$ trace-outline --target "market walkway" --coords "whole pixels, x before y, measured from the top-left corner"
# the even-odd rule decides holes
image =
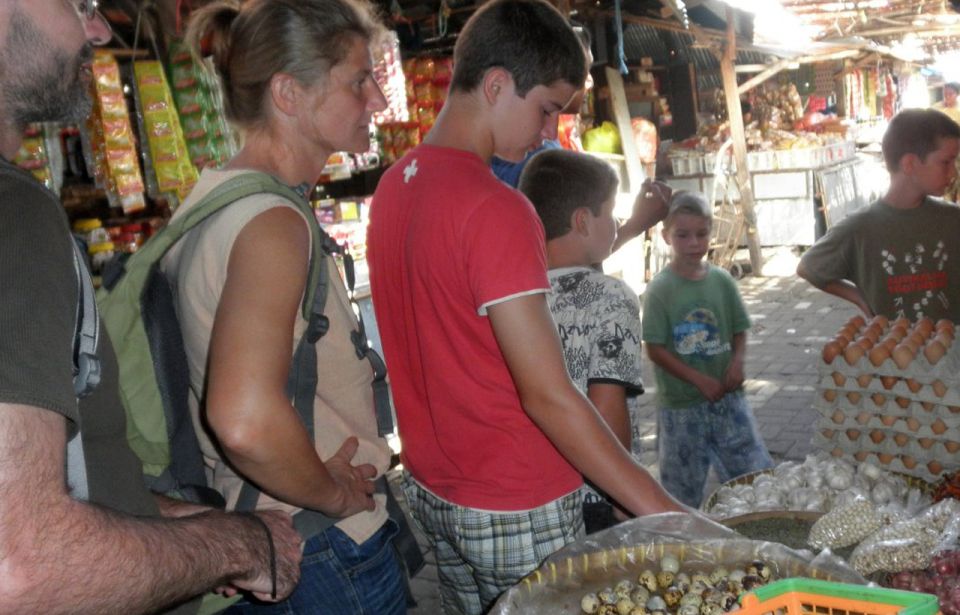
[[[776,462],[786,459],[801,460],[809,453],[816,415],[812,402],[817,376],[816,362],[823,345],[855,311],[849,304],[818,291],[795,276],[796,256],[789,250],[777,250],[764,254],[767,260],[763,278],[746,278],[740,282],[740,289],[754,324],[748,338],[746,390],[767,445]],[[652,472],[657,473],[656,434],[652,372],[649,362],[645,362],[644,371],[647,393],[639,398],[644,448],[643,461]],[[418,608],[410,610],[412,615],[432,615],[440,612],[436,571],[432,555],[427,553],[428,566],[412,581]]]

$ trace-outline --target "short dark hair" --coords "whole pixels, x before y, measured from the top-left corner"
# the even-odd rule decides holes
[[[470,92],[480,84],[487,70],[497,67],[507,70],[515,81],[517,94],[522,97],[538,85],[551,85],[559,79],[581,89],[586,79],[586,55],[582,44],[567,21],[558,10],[544,0],[494,0],[476,11],[466,23],[457,40],[454,50],[454,68],[450,91]]]
[[[713,216],[712,207],[704,194],[695,191],[681,190],[677,190],[672,193],[668,208],[668,213],[663,222],[664,229],[669,229],[672,225],[677,215],[684,214],[703,218],[709,220],[712,224]]]
[[[544,226],[547,241],[563,236],[571,230],[571,218],[574,211],[582,207],[588,208],[595,217],[601,214],[603,204],[615,195],[619,182],[617,174],[609,164],[588,154],[559,149],[547,149],[533,156],[525,166],[519,181],[519,190],[525,194],[534,206]]]
[[[960,82],[946,82],[943,87],[948,88],[952,90],[956,93],[960,94]]]
[[[908,154],[915,154],[924,162],[928,154],[940,148],[942,139],[951,138],[960,139],[960,126],[944,113],[933,109],[907,109],[896,114],[890,122],[882,139],[882,151],[887,170],[892,173],[899,171],[901,158]]]

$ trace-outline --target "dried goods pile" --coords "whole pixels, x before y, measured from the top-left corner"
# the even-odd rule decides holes
[[[960,468],[960,351],[954,342],[955,328],[953,322],[922,319],[914,323],[902,318],[891,321],[879,315],[868,323],[862,316],[854,316],[824,347],[819,368],[820,384],[815,404],[821,416],[814,439],[815,445],[835,456],[862,462],[870,461],[886,469],[900,472],[934,482],[944,472]]]

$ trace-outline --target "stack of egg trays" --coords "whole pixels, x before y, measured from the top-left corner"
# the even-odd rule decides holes
[[[830,365],[820,359],[818,371],[820,378],[814,404],[820,416],[812,443],[821,450],[859,462],[870,461],[885,469],[932,481],[938,480],[942,472],[960,469],[960,344],[953,344],[941,360],[932,365],[920,351],[910,365],[901,370],[890,357],[875,367],[865,355],[852,366],[839,354]]]

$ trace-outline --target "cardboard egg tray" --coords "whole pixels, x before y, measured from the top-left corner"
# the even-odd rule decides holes
[[[828,364],[821,359],[819,367],[820,378],[814,404],[820,415],[813,441],[815,446],[834,455],[846,457],[857,462],[871,461],[881,467],[935,482],[943,471],[960,469],[960,344],[953,344],[939,361],[931,365],[921,350],[910,364],[901,370],[890,357],[876,366],[865,356],[851,366],[841,354]]]
[[[913,455],[908,452],[901,454],[895,454],[882,451],[867,450],[864,445],[858,443],[845,444],[842,440],[825,438],[819,431],[813,438],[813,444],[823,450],[836,457],[844,457],[855,463],[864,463],[868,462],[886,470],[920,478],[933,484],[939,480],[942,473],[956,470],[960,465],[955,462],[951,463],[943,463],[951,458],[941,457],[937,459]],[[944,468],[931,467],[934,462],[939,463]],[[933,470],[940,469],[939,473]]]

